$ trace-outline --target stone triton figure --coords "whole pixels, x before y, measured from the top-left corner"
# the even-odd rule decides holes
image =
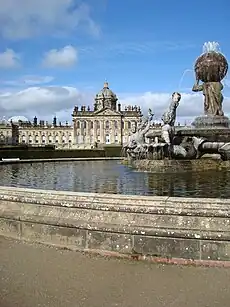
[[[172,144],[173,137],[175,133],[174,133],[175,128],[174,128],[176,117],[176,111],[178,106],[181,99],[181,94],[177,92],[173,92],[171,102],[168,108],[164,113],[162,117],[162,120],[164,124],[162,128],[162,137],[164,141],[168,144]]]
[[[141,156],[145,154],[147,150],[148,144],[145,143],[145,135],[149,130],[151,126],[152,122],[152,117],[153,119],[154,113],[153,115],[150,109],[149,111],[149,115],[148,119],[143,119],[138,123],[137,128],[133,126],[132,133],[133,133],[130,137],[128,142],[123,148],[124,150],[130,158],[141,158]]]

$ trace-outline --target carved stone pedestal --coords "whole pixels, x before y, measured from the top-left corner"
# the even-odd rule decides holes
[[[229,128],[229,126],[230,122],[228,117],[224,116],[216,116],[204,115],[202,116],[196,117],[193,123],[191,124],[196,128]]]

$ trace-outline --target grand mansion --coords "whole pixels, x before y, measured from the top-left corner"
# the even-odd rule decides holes
[[[142,115],[140,107],[134,106],[128,106],[122,109],[117,97],[109,87],[106,81],[102,90],[96,95],[93,109],[84,105],[80,107],[75,106],[72,115],[72,124],[67,123],[57,123],[57,118],[54,116],[52,124],[41,120],[39,121],[35,116],[32,123],[24,117],[16,116],[11,118],[0,123],[0,145],[10,145],[25,144],[33,146],[55,145],[60,148],[89,148],[98,147],[106,145],[121,145],[128,141],[131,129],[136,125]]]

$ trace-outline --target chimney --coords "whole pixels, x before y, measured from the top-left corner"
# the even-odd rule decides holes
[[[44,123],[45,124],[44,120],[40,120],[40,123],[39,123],[41,127],[44,127]]]
[[[57,120],[56,115],[53,119],[53,126],[56,127],[57,125]]]
[[[36,126],[37,126],[37,117],[35,116],[33,120],[33,125]]]

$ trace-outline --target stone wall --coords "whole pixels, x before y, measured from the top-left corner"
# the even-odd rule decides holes
[[[192,263],[222,263],[230,264],[230,205],[230,200],[212,199],[199,199],[139,196],[65,192],[39,190],[8,187],[0,187],[0,235],[20,239],[43,243],[76,250],[128,257],[139,259],[148,259],[160,261],[173,261],[177,263],[181,261]]]

